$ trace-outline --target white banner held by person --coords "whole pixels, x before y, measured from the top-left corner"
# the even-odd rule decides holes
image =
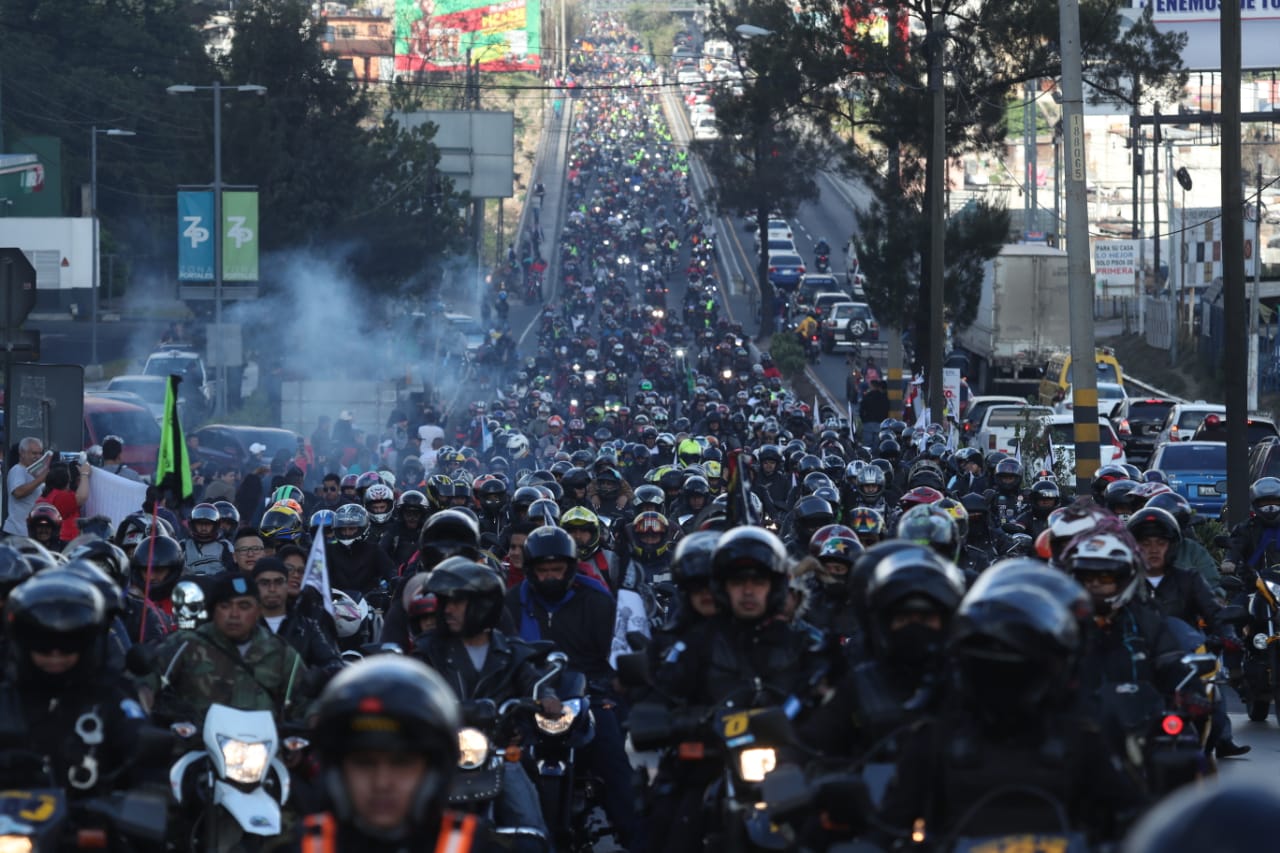
[[[310,586],[316,589],[321,595],[326,610],[330,616],[335,615],[325,548],[325,533],[324,526],[320,525],[317,529],[304,571],[303,586]]]
[[[113,526],[118,527],[125,517],[141,510],[146,494],[147,484],[130,480],[101,468],[94,468],[89,480],[89,495],[80,517],[85,518],[100,515],[110,518]]]

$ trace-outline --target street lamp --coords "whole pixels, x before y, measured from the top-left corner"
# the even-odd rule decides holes
[[[171,95],[194,94],[201,91],[213,92],[214,174],[213,184],[214,204],[214,268],[215,332],[213,340],[218,341],[213,349],[217,353],[216,374],[218,380],[215,401],[216,415],[226,415],[226,373],[225,358],[222,344],[223,274],[222,241],[222,186],[221,117],[221,95],[224,90],[265,96],[268,90],[265,86],[250,84],[227,86],[216,80],[211,86],[173,85],[166,88],[166,92]]]
[[[115,128],[103,129],[93,126],[91,130],[91,186],[90,203],[92,222],[92,234],[93,246],[92,250],[91,297],[91,354],[90,363],[95,365],[99,364],[98,353],[98,334],[100,278],[100,234],[97,201],[97,141],[99,135],[118,137],[134,137],[136,132]]]

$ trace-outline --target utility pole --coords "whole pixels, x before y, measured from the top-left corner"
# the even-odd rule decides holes
[[[1083,115],[1083,73],[1078,0],[1061,0],[1059,5],[1062,58],[1063,113],[1066,172],[1066,202],[1065,207],[1068,261],[1070,336],[1072,361],[1075,366],[1072,377],[1073,411],[1077,483],[1085,483],[1091,480],[1100,463],[1098,401],[1096,372],[1093,368],[1096,359],[1092,288],[1090,283],[1085,139]]]
[[[1161,258],[1160,235],[1159,188],[1159,166],[1160,148],[1162,141],[1160,103],[1155,103],[1154,108],[1154,114],[1152,152],[1151,156],[1152,174],[1153,246],[1153,262],[1155,274],[1158,284]],[[1172,273],[1172,263],[1170,263],[1170,278]],[[1166,277],[1166,287],[1169,283],[1169,277]]]
[[[1228,2],[1220,5],[1220,50],[1222,74],[1222,127],[1221,152],[1223,292],[1225,346],[1224,353],[1227,431],[1227,469],[1229,526],[1241,523],[1248,519],[1249,503],[1247,413],[1247,378],[1241,367],[1247,365],[1246,304],[1244,287],[1242,158],[1241,139],[1241,4]]]
[[[946,160],[945,120],[946,112],[944,71],[945,17],[937,13],[933,20],[932,47],[929,76],[932,106],[931,150],[929,167],[930,233],[929,321],[928,356],[926,372],[928,400],[931,423],[944,423],[943,354],[944,338],[943,315],[945,256],[945,219],[944,215]]]
[[[1258,382],[1259,348],[1258,335],[1259,294],[1261,269],[1261,226],[1263,218],[1262,207],[1263,178],[1262,161],[1260,156],[1256,163],[1256,182],[1257,194],[1254,213],[1253,266],[1253,279],[1250,297],[1248,331],[1249,336],[1248,361],[1248,407],[1250,411],[1256,410],[1258,406]]]

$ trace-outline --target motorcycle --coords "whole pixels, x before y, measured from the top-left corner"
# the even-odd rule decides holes
[[[817,254],[815,260],[815,268],[818,273],[830,273],[830,259],[829,254]]]
[[[808,336],[805,341],[805,356],[809,363],[815,365],[819,362],[821,355],[821,348],[819,335],[815,333]]]
[[[1255,591],[1248,596],[1247,609],[1249,619],[1246,626],[1247,641],[1245,645],[1243,666],[1244,676],[1240,691],[1250,719],[1264,722],[1274,702],[1278,721],[1280,718],[1280,621],[1280,566],[1269,566],[1258,571],[1255,583]]]
[[[532,699],[515,698],[503,703],[500,709],[491,699],[471,700],[461,704],[462,727],[458,731],[459,758],[457,771],[449,793],[448,801],[452,809],[472,813],[484,818],[501,835],[510,837],[516,850],[549,850],[549,840],[539,828],[518,826],[498,826],[495,813],[496,802],[502,794],[506,762],[520,760],[521,749],[517,746],[500,746],[511,741],[516,714],[535,712],[540,706]]]
[[[0,777],[6,789],[0,792],[0,850],[33,851],[94,848],[128,850],[135,846],[156,847],[164,842],[167,825],[167,798],[163,790],[140,789],[112,792],[72,802],[63,789],[54,785],[43,755],[21,750],[0,754]],[[27,780],[25,785],[7,786],[19,779]]]
[[[204,746],[187,751],[169,770],[170,791],[179,808],[194,812],[185,846],[191,850],[212,851],[253,848],[282,831],[281,806],[289,799],[290,774],[277,756],[279,737],[270,711],[243,711],[214,703],[205,716],[203,730],[189,722],[174,723],[170,730],[182,740],[191,740],[199,733]],[[306,748],[310,744],[302,737],[285,737],[283,747],[291,752]]]
[[[643,703],[634,707],[628,719],[633,747],[639,751],[672,748],[680,761],[720,760],[722,771],[706,792],[705,803],[716,812],[707,816],[707,849],[750,850],[790,850],[794,841],[757,805],[764,801],[761,785],[778,764],[778,752],[787,742],[774,732],[789,725],[788,719],[800,710],[800,702],[788,696],[781,707],[742,707],[737,700],[748,690],[754,700],[772,692],[757,679],[712,708],[673,711],[662,705]],[[761,725],[758,720],[781,715],[785,724]]]
[[[554,680],[562,711],[558,717],[551,717],[540,712],[534,713],[535,733],[527,753],[534,771],[533,777],[555,850],[587,851],[607,836],[613,836],[613,830],[595,814],[602,799],[598,780],[582,772],[576,761],[579,752],[595,739],[595,723],[591,711],[585,676],[581,673],[565,670],[569,660],[563,653],[555,652],[546,657],[551,670],[535,686],[535,694],[544,683]]]

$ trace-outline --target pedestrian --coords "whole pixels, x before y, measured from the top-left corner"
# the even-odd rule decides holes
[[[9,512],[3,527],[5,533],[18,536],[28,536],[27,517],[38,498],[38,492],[43,486],[49,474],[50,466],[47,458],[40,467],[34,464],[42,459],[44,452],[43,444],[39,438],[26,437],[19,442],[17,463],[11,466],[6,477],[6,486],[9,492]],[[35,465],[35,473],[30,469]]]

